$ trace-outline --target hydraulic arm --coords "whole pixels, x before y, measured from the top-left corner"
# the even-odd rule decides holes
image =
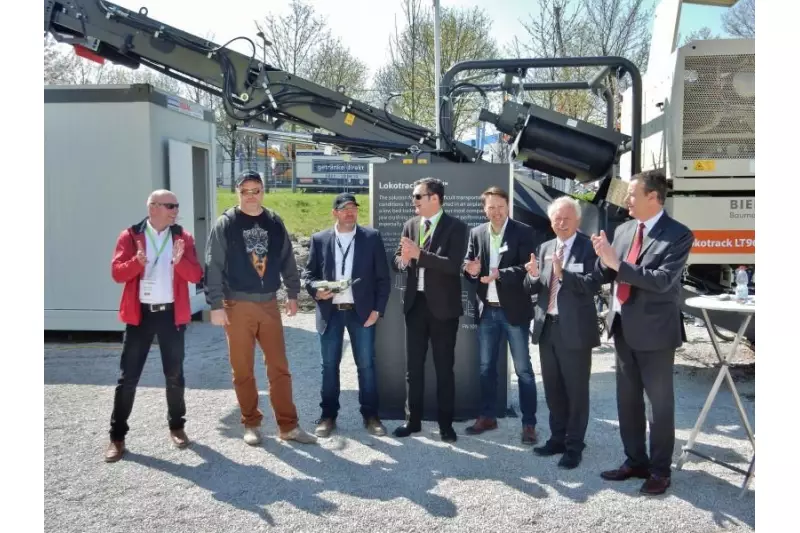
[[[432,159],[459,162],[480,162],[480,152],[460,142],[448,143],[447,149],[437,152],[435,135],[432,131],[347,96],[342,92],[331,90],[279,69],[256,59],[256,45],[248,37],[238,37],[221,46],[149,18],[145,7],[134,12],[103,0],[44,0],[44,30],[51,33],[57,41],[73,45],[81,56],[106,60],[135,69],[141,64],[221,98],[227,115],[244,126],[273,131],[267,137],[284,138],[291,134],[278,130],[283,123],[292,123],[323,131],[304,136],[312,142],[329,143],[348,151],[368,153],[388,158],[395,154],[430,154]],[[250,57],[227,48],[235,40],[249,41],[253,51]]]

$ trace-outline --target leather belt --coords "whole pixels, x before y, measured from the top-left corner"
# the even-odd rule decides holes
[[[343,303],[339,304],[333,304],[334,308],[341,311],[346,310],[353,310],[355,306],[351,303]]]
[[[148,304],[144,303],[142,306],[144,310],[151,312],[159,312],[172,310],[174,305],[173,303],[155,304]]]
[[[546,320],[548,320],[553,323],[559,323],[559,315],[550,314],[546,314]]]
[[[501,304],[498,302],[494,302],[486,301],[487,305],[494,307],[498,307],[497,308],[501,307]]]

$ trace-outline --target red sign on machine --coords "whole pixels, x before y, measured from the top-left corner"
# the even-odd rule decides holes
[[[699,254],[751,254],[755,253],[755,230],[694,230],[695,240],[691,252]]]

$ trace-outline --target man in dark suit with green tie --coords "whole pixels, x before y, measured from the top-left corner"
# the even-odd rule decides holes
[[[464,222],[443,212],[444,194],[444,182],[434,178],[425,178],[414,183],[412,201],[417,215],[405,223],[392,267],[396,270],[408,272],[404,296],[404,307],[406,330],[407,393],[405,424],[395,429],[393,434],[398,437],[406,437],[421,430],[424,392],[424,368],[429,341],[432,348],[437,384],[438,422],[442,441],[455,442],[457,438],[452,425],[454,415],[455,387],[454,369],[455,349],[460,317],[463,313],[461,281],[462,264],[467,244],[468,228]]]

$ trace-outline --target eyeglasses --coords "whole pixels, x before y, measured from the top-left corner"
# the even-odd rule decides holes
[[[412,194],[412,199],[419,200],[421,200],[423,197],[427,197],[431,196],[431,193],[426,193],[424,194]]]
[[[179,207],[179,203],[165,203],[155,202],[151,205],[162,206],[170,210],[178,209]]]
[[[240,189],[240,194],[244,196],[256,196],[260,194],[261,194],[262,190],[260,189]]]

